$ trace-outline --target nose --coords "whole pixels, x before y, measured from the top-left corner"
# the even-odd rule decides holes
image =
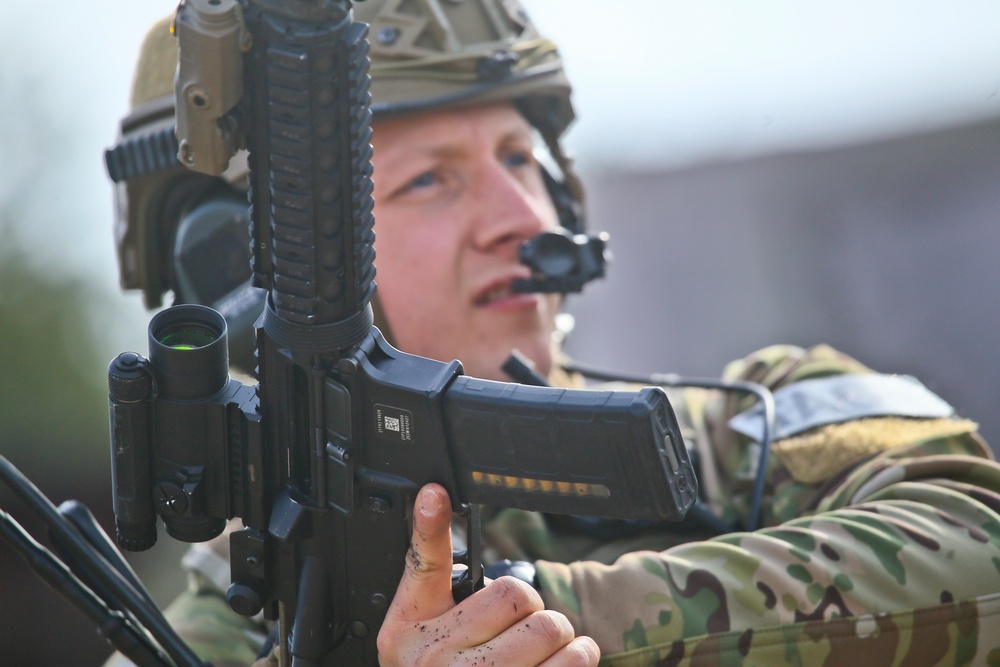
[[[490,251],[510,248],[515,252],[522,242],[539,234],[543,231],[555,227],[556,216],[547,192],[539,182],[538,189],[531,187],[514,175],[508,167],[499,161],[493,161],[482,169],[477,179],[477,186],[473,191],[473,205],[476,211],[472,233],[473,243],[479,250]]]

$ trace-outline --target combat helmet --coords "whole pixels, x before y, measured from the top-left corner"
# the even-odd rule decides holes
[[[258,312],[261,295],[254,296],[245,279],[250,273],[246,242],[245,153],[235,155],[222,179],[188,171],[176,160],[177,141],[174,135],[174,77],[179,52],[169,16],[154,25],[143,42],[133,82],[130,113],[122,120],[118,145],[105,153],[108,171],[117,188],[115,233],[122,289],[141,289],[147,308],[160,307],[164,293],[173,290],[176,302],[207,303],[231,319],[228,306],[245,321],[229,325],[233,334]],[[583,231],[582,188],[560,139],[574,119],[570,84],[555,44],[540,35],[518,0],[359,0],[352,3],[355,19],[369,24],[372,108],[375,121],[424,111],[508,100],[515,104],[539,134],[560,173],[544,173],[563,226],[574,232]],[[223,207],[223,215],[204,216],[194,226],[188,213],[207,199]],[[223,243],[232,248],[231,261],[218,261],[218,250]],[[377,324],[389,335],[375,301]],[[215,290],[213,294],[199,294],[199,288]],[[205,272],[216,272],[209,280],[202,279]],[[204,249],[210,236],[213,252]],[[233,279],[228,273],[247,270]]]

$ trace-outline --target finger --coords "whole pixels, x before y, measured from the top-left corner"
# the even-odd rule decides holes
[[[538,592],[525,582],[512,577],[499,577],[465,600],[448,615],[462,624],[462,636],[466,645],[477,645],[486,643],[508,631],[532,614],[543,610],[544,605]]]
[[[595,641],[589,637],[581,636],[573,639],[570,643],[563,647],[537,667],[596,667],[600,660],[600,650]]]
[[[389,611],[393,621],[410,622],[427,620],[445,613],[455,605],[451,592],[452,546],[450,529],[451,519],[451,507],[447,492],[439,484],[428,484],[421,489],[414,504],[413,521],[413,532],[402,579]]]
[[[539,665],[553,658],[574,641],[574,630],[564,615],[550,610],[543,610],[532,613],[493,639],[468,651],[473,662],[477,662],[479,658],[488,658],[488,661],[500,665]],[[587,645],[581,643],[561,656],[559,660],[580,659],[586,656]],[[578,664],[589,665],[587,661]],[[574,665],[572,661],[566,665]]]

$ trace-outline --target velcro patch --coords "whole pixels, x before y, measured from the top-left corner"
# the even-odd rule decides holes
[[[882,417],[828,425],[807,433],[775,442],[772,452],[796,481],[806,484],[814,484],[824,481],[847,465],[862,457],[903,446],[970,433],[976,430],[976,424],[971,421],[947,418],[943,419],[913,419],[894,417]]]
[[[946,418],[954,414],[953,408],[913,377],[908,376],[873,374],[845,374],[823,378],[799,381],[774,392],[776,424],[771,440],[779,440],[821,426],[871,417]],[[733,417],[729,422],[730,428],[758,442],[762,439],[764,428],[763,406],[758,402],[754,407]]]

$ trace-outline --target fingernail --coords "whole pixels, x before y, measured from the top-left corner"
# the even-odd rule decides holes
[[[423,515],[430,516],[437,514],[443,505],[443,500],[440,493],[436,489],[426,488],[420,492],[420,510]]]

